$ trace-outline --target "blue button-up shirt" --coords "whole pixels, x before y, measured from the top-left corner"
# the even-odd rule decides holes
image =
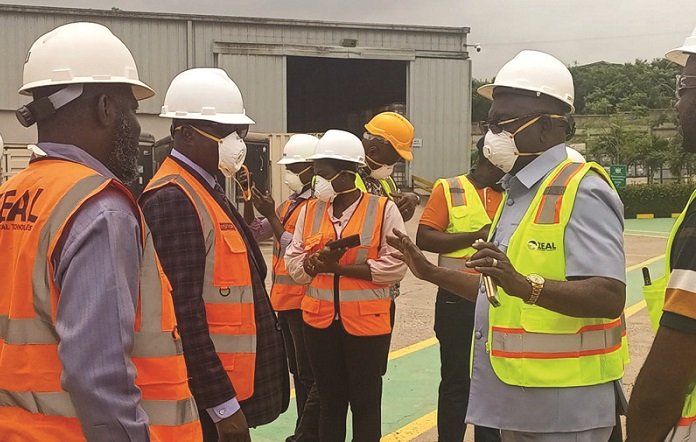
[[[504,384],[494,373],[486,347],[489,330],[489,304],[481,286],[476,304],[472,375],[469,404],[466,421],[472,424],[512,431],[540,433],[575,432],[615,426],[615,396],[618,383],[609,383],[592,386],[568,388],[526,388]],[[566,277],[606,277],[625,282],[625,257],[623,245],[623,206],[618,196],[600,176],[590,173],[581,181],[572,214],[565,233]],[[506,175],[503,180],[508,198],[493,236],[502,251],[506,251],[511,237],[519,224],[544,180],[567,156],[564,144],[546,151],[514,176]]]

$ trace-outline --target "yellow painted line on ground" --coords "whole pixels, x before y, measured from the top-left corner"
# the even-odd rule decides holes
[[[654,219],[654,214],[650,213],[644,213],[642,214],[638,214],[636,215],[636,219]]]
[[[626,318],[629,318],[640,311],[646,307],[646,303],[645,300],[644,300],[626,309],[624,313]]]
[[[437,423],[437,409],[415,420],[382,438],[380,442],[403,442],[410,441],[436,427]],[[626,268],[627,273],[649,265],[664,258],[663,254]],[[629,318],[637,313],[647,306],[644,300],[625,310],[625,317]],[[428,340],[426,340],[403,349],[401,350],[405,350],[425,344]],[[431,338],[433,341],[437,342],[436,338]],[[411,350],[410,353],[418,350]],[[428,345],[423,346],[425,349]]]
[[[439,341],[434,337],[432,337],[416,343],[400,349],[390,352],[388,359],[391,360],[395,360],[410,354],[424,349],[434,345]]]
[[[422,434],[428,431],[436,426],[437,418],[437,411],[433,411],[415,420],[401,428],[381,438],[381,442],[405,442],[410,441]]]
[[[630,272],[650,265],[664,258],[665,256],[663,253],[662,255],[656,256],[654,257],[632,266],[630,266],[626,268],[626,272]]]

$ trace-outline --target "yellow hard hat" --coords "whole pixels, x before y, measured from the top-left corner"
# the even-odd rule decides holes
[[[414,136],[414,126],[403,116],[394,112],[384,112],[375,116],[364,126],[368,133],[381,137],[388,141],[402,158],[408,161],[413,159],[412,147]]]

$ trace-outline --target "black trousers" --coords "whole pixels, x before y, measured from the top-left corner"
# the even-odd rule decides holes
[[[311,388],[314,384],[314,378],[305,344],[302,314],[301,310],[278,311],[278,319],[284,340],[290,371],[293,377],[296,395],[296,401],[298,416],[296,422],[294,438],[289,439],[298,442],[315,442],[319,441],[318,429],[319,425],[319,398],[318,391]]]
[[[352,414],[353,442],[379,442],[381,435],[381,415],[382,377],[386,371],[389,348],[390,334],[370,337],[358,337],[349,335],[344,329],[340,321],[335,321],[328,329],[317,329],[305,324],[304,329],[306,343],[320,399],[319,439],[323,442],[345,442],[347,411],[350,404]]]
[[[440,343],[441,377],[439,388],[437,425],[439,442],[462,442],[466,431],[465,417],[467,412],[470,386],[470,359],[474,321],[475,304],[440,288],[437,294],[435,313],[435,334]],[[496,442],[501,441],[499,430],[482,427],[475,427],[475,442]]]
[[[203,437],[203,442],[218,442],[219,439],[217,429],[215,423],[214,423],[206,410],[199,409],[199,416],[202,429]]]

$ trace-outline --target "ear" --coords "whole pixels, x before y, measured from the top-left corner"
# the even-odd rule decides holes
[[[105,127],[109,127],[114,125],[118,117],[118,111],[115,101],[105,94],[100,94],[97,98],[97,116],[97,120],[101,125]]]

